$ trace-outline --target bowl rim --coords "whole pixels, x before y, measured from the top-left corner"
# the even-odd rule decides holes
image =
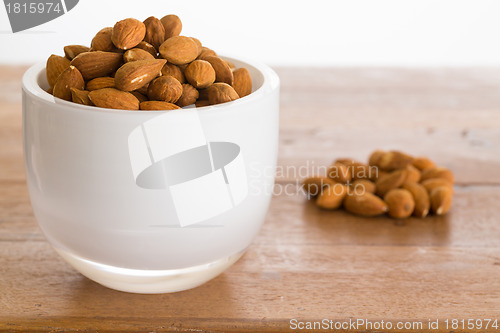
[[[168,112],[174,110],[130,110],[105,108],[94,106],[89,106],[60,99],[53,96],[42,89],[38,83],[38,78],[41,72],[45,70],[46,62],[40,62],[27,69],[22,78],[22,89],[33,98],[48,104],[54,104],[68,107],[71,111],[82,110],[86,112],[129,114],[156,114]],[[233,101],[215,105],[208,105],[210,106],[183,108],[187,110],[203,110],[204,113],[210,113],[227,110],[253,101],[264,95],[268,94],[279,88],[280,84],[280,79],[274,70],[261,62],[240,58],[220,56],[222,58],[234,62],[242,63],[242,68],[247,65],[256,69],[263,77],[263,83],[259,88],[248,95]]]

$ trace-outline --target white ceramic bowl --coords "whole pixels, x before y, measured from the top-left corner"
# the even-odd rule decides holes
[[[279,79],[273,70],[261,64],[230,59],[237,67],[246,67],[251,74],[254,92],[236,101],[214,106],[167,111],[131,111],[106,109],[81,105],[57,99],[44,91],[48,88],[43,63],[31,67],[23,76],[23,115],[24,147],[29,193],[36,218],[47,239],[65,260],[84,275],[100,284],[122,291],[146,293],[172,292],[195,287],[218,275],[240,257],[257,233],[265,217],[271,197],[277,155],[279,100]]]

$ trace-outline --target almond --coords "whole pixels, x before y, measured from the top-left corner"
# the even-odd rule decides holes
[[[143,23],[138,20],[132,18],[129,18],[119,21],[114,25],[111,36],[111,40],[116,47],[120,49],[125,50],[132,48],[139,44],[144,38],[146,33],[146,27]]]
[[[428,179],[421,182],[422,186],[430,193],[435,188],[444,186],[453,189],[453,184],[451,183],[447,180],[443,178],[430,178],[432,179]]]
[[[142,60],[154,60],[155,58],[152,54],[142,49],[138,48],[132,48],[134,49],[127,50],[123,55],[123,59],[125,63],[133,61]]]
[[[160,20],[153,16],[149,17],[143,22],[145,26],[146,30],[144,41],[150,44],[157,49],[158,49],[161,44],[165,41],[165,30],[163,25]]]
[[[365,192],[371,193],[375,193],[376,189],[376,187],[375,183],[367,179],[356,179],[352,184],[352,191],[360,193]]]
[[[115,87],[115,79],[111,77],[100,77],[91,80],[87,82],[86,86],[86,90],[91,91],[106,88],[111,88]]]
[[[204,89],[198,89],[199,93],[199,97],[197,98],[200,100],[208,100],[208,88]]]
[[[208,106],[212,105],[210,103],[207,99],[203,100],[198,99],[195,103],[195,105],[197,108],[202,107]]]
[[[153,60],[140,60],[126,63],[117,70],[115,76],[115,84],[117,88],[123,91],[132,91],[138,89],[151,81],[159,75],[163,66],[167,62],[162,59],[155,59]]]
[[[141,103],[140,104],[140,109],[143,110],[169,110],[180,109],[180,107],[172,103],[161,101],[146,101]]]
[[[377,195],[382,197],[389,191],[396,188],[400,187],[404,182],[406,178],[407,171],[404,169],[400,169],[392,172],[378,179],[376,183],[377,190],[376,191]]]
[[[135,90],[138,92],[146,96],[147,96],[148,86],[149,88],[149,83],[148,83],[143,86]]]
[[[71,60],[77,56],[79,54],[85,52],[89,52],[90,50],[90,48],[86,46],[80,45],[68,45],[64,47],[64,52],[67,59]]]
[[[415,183],[410,183],[405,185],[404,183],[403,188],[409,191],[412,195],[415,203],[415,207],[413,213],[414,216],[419,217],[425,217],[428,215],[430,207],[430,202],[429,195],[427,191],[421,184]]]
[[[421,180],[422,181],[423,181],[434,178],[439,178],[444,179],[453,184],[455,180],[454,175],[449,169],[441,167],[435,167],[433,168],[429,168],[422,171]]]
[[[204,58],[204,60],[210,63],[215,71],[216,77],[215,82],[223,82],[228,84],[229,85],[233,85],[233,73],[231,69],[227,63],[223,60],[220,58],[216,56],[208,56]]]
[[[94,51],[102,51],[109,52],[114,51],[115,47],[111,39],[111,37],[113,29],[112,27],[107,27],[100,30],[91,41],[91,50]]]
[[[162,24],[164,28],[165,34],[165,39],[168,39],[174,36],[179,36],[182,29],[182,23],[178,16],[171,14],[172,15],[167,15],[160,19],[160,21]]]
[[[162,75],[165,76],[172,76],[177,79],[180,83],[185,83],[186,81],[184,73],[178,66],[171,64],[167,62],[163,67],[161,71]]]
[[[418,169],[418,170],[423,171],[424,169],[433,168],[436,166],[434,162],[428,158],[424,157],[417,157],[413,159],[412,164],[412,165]]]
[[[201,52],[202,50],[202,44],[197,38],[191,37],[190,38],[196,43],[198,50],[198,57]]]
[[[89,95],[89,91],[77,89],[75,88],[70,88],[72,96],[72,101],[79,104],[91,106],[93,105],[88,96]]]
[[[386,193],[383,200],[387,203],[389,216],[396,218],[406,218],[412,215],[415,206],[415,202],[412,195],[408,190],[404,189],[392,189]]]
[[[326,209],[336,209],[342,206],[343,201],[346,196],[348,191],[347,186],[343,184],[337,183],[337,184],[326,186],[319,195],[315,203],[320,207]]]
[[[198,90],[191,85],[189,84],[182,84],[182,93],[181,97],[177,100],[176,104],[181,107],[187,106],[195,103],[199,96],[199,94]]]
[[[72,95],[71,88],[82,90],[84,89],[85,83],[83,78],[81,74],[75,66],[70,66],[65,70],[61,74],[57,79],[54,85],[53,92],[53,96],[69,101],[72,101]]]
[[[180,98],[182,94],[183,88],[181,84],[178,80],[171,76],[160,76],[154,80],[149,84],[148,91],[148,96],[150,100],[165,101],[165,102],[174,103]]]
[[[369,160],[368,164],[372,166],[377,166],[380,159],[386,152],[381,150],[377,150],[373,152],[372,152],[370,156],[369,155]]]
[[[327,186],[332,186],[336,184],[336,183],[327,177],[318,176],[314,176],[304,180],[302,184],[302,188],[304,189],[308,196],[308,198],[315,197],[320,194],[323,188]]]
[[[216,52],[206,47],[203,47],[202,45],[201,51],[197,58],[197,59],[204,60],[205,57],[210,56],[217,56]]]
[[[354,214],[368,217],[380,215],[384,213],[388,210],[388,206],[382,199],[371,193],[366,192],[361,194],[354,193],[346,196],[344,200],[344,206],[346,210]]]
[[[135,48],[138,48],[143,50],[149,53],[155,58],[159,57],[158,56],[158,52],[156,48],[150,44],[144,41],[140,42]]]
[[[93,104],[98,107],[105,108],[117,109],[130,110],[139,110],[139,100],[132,94],[128,92],[121,91],[114,88],[103,88],[105,89],[94,90],[89,93],[89,98]]]
[[[81,53],[77,56],[71,61],[71,65],[76,66],[86,81],[98,77],[103,77],[108,75],[115,71],[119,68],[122,63],[122,55],[118,53],[110,52],[96,51],[91,52],[87,52]]]
[[[202,60],[195,60],[187,66],[184,72],[185,77],[190,84],[196,88],[201,89],[209,87],[216,79],[216,74],[214,69],[210,63],[206,61]]]
[[[404,153],[397,151],[391,151],[382,154],[375,165],[376,165],[385,171],[392,171],[396,169],[404,168],[412,162],[412,157]]]
[[[50,87],[53,88],[56,81],[60,74],[70,66],[70,62],[67,58],[52,54],[48,59],[46,65],[46,76]]]
[[[140,103],[144,102],[149,100],[145,95],[137,91],[133,91],[129,93],[133,94],[137,99],[138,99]]]
[[[337,162],[336,162],[328,169],[327,174],[329,178],[337,182],[344,183],[346,183],[350,181],[352,177],[351,173],[349,171],[348,167],[341,163]]]
[[[408,164],[405,169],[407,171],[406,174],[406,180],[405,178],[404,184],[417,183],[420,181],[421,175],[420,171],[415,167],[412,164]]]
[[[159,52],[163,58],[176,65],[188,64],[197,58],[198,54],[198,46],[191,38],[183,36],[175,36],[167,39],[159,48]]]
[[[213,105],[232,101],[238,99],[239,97],[235,90],[229,85],[225,83],[219,82],[211,85],[208,89],[208,95],[209,103]]]
[[[452,189],[446,186],[443,186],[434,188],[431,192],[430,197],[431,205],[433,212],[437,215],[444,215],[450,210],[452,202],[453,193]]]
[[[233,71],[233,87],[240,97],[243,97],[249,95],[252,91],[252,80],[250,75],[247,69],[245,68],[238,68]]]

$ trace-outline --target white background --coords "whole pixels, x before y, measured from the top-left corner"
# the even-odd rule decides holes
[[[90,40],[100,28],[113,25],[115,21],[128,17],[134,17],[142,20],[151,15],[160,18],[166,14],[175,13],[183,20],[183,34],[199,38],[204,44],[221,54],[257,59],[272,65],[343,66],[491,66],[500,65],[500,0],[354,0],[332,1],[321,0],[293,1],[254,0],[248,1],[213,0],[209,1],[113,0],[80,0],[79,4],[65,15],[45,24],[20,33],[12,34],[4,6],[0,7],[0,63],[21,64],[45,60],[51,53],[63,54],[62,47],[68,44],[90,44]]]

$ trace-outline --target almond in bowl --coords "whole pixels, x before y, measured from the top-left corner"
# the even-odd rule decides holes
[[[65,56],[51,55],[46,64],[46,74],[49,85],[47,92],[59,98],[81,104],[114,109],[139,110],[170,110],[176,107],[201,107],[229,102],[249,95],[252,91],[252,79],[247,69],[243,67],[235,67],[232,61],[225,59],[193,37],[181,35],[182,23],[176,15],[167,15],[159,19],[152,15],[142,22],[133,18],[127,18],[118,22],[113,26],[101,29],[91,40],[90,47],[82,45],[69,45],[64,48]]]

